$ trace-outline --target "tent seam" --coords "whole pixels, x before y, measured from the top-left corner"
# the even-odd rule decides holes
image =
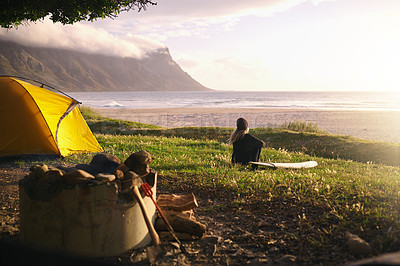
[[[55,141],[56,141],[57,146],[59,149],[60,150],[58,142],[58,133],[60,125],[62,121],[68,114],[72,112],[72,110],[79,104],[73,99],[72,99],[73,101],[64,113],[60,118],[57,124],[56,133]],[[61,151],[60,152],[61,154]]]

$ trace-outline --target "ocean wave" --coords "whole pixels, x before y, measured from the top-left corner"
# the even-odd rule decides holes
[[[124,107],[124,105],[119,103],[116,101],[111,101],[111,102],[105,105],[105,107]]]

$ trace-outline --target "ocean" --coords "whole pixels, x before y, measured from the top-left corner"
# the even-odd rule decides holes
[[[85,106],[99,108],[130,108],[134,109],[155,108],[179,108],[190,107],[194,108],[203,107],[238,108],[272,108],[295,109],[325,110],[384,111],[400,111],[400,93],[394,92],[280,92],[266,91],[260,92],[226,91],[209,91],[205,92],[71,92],[67,94],[81,102]]]

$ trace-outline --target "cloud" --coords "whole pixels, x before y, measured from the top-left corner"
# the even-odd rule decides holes
[[[157,6],[151,7],[145,12],[141,12],[139,16],[144,17],[155,17],[159,16],[180,18],[184,17],[193,18],[205,18],[226,17],[239,16],[253,14],[270,14],[277,11],[285,10],[304,2],[314,2],[317,0],[271,0],[267,1],[263,0],[250,0],[244,1],[232,0],[204,1],[199,0],[195,1],[179,0],[158,0]],[[318,0],[318,2],[329,1],[331,0]]]
[[[275,76],[259,57],[255,56],[241,57],[236,55],[234,56],[223,56],[213,51],[199,51],[194,54],[179,54],[176,60],[182,68],[189,73],[195,79],[207,87],[220,90],[241,90],[245,89],[255,91],[265,89],[265,85],[260,86],[260,84],[270,84],[276,80]]]
[[[329,1],[337,1],[335,0],[251,0],[246,1],[230,0],[220,0],[216,1],[204,0],[158,0],[156,6],[149,7],[147,11],[136,13],[134,11],[126,12],[122,12],[115,20],[108,19],[96,21],[97,25],[104,28],[108,31],[133,31],[160,40],[164,40],[170,37],[203,36],[207,38],[207,30],[211,27],[218,27],[228,31],[240,22],[243,17],[248,16],[261,16],[263,17],[272,16],[277,13],[286,11],[303,3],[309,2],[314,5]]]
[[[133,11],[123,12],[114,20],[109,19],[99,20],[92,23],[86,22],[77,23],[73,25],[63,25],[59,23],[53,23],[48,19],[9,30],[0,28],[0,39],[7,40],[30,46],[59,48],[75,50],[91,53],[97,53],[116,56],[140,58],[152,50],[165,47],[161,42],[171,37],[181,37],[196,36],[204,38],[208,37],[209,26],[218,27],[227,32],[240,22],[240,17],[247,15],[270,15],[276,12],[286,10],[300,3],[309,1],[313,2],[330,1],[332,0],[272,0],[268,1],[262,0],[236,1],[229,0],[205,1],[159,0],[157,6],[149,6],[148,11],[137,12]]]
[[[0,39],[16,42],[23,45],[38,47],[46,47],[68,49],[73,50],[77,50],[90,53],[126,57],[142,58],[146,53],[159,48],[166,47],[162,43],[149,39],[149,38],[132,34],[118,35],[112,34],[101,28],[96,28],[89,24],[78,23],[73,25],[63,25],[59,23],[53,23],[48,18],[43,21],[28,25],[20,26],[16,29],[0,29]]]

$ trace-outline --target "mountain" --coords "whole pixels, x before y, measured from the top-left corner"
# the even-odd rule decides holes
[[[161,48],[141,59],[119,57],[85,53],[76,51],[52,48],[45,48],[31,47],[0,40],[0,74],[18,76],[36,80],[65,91],[144,91],[202,91],[211,90],[202,85],[181,69],[179,65],[173,60],[167,48]]]

